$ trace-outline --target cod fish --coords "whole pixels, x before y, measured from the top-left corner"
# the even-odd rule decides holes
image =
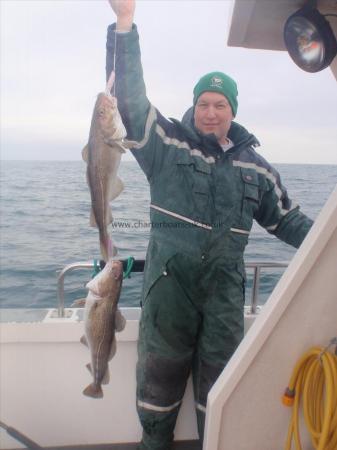
[[[85,303],[84,317],[85,329],[85,335],[81,337],[81,342],[89,347],[91,356],[91,363],[87,366],[91,373],[93,378],[93,382],[84,389],[83,394],[95,398],[103,398],[103,393],[101,385],[109,383],[109,372],[108,363],[112,358],[116,351],[116,346],[115,331],[122,331],[125,326],[125,319],[117,307],[121,289],[123,276],[123,266],[121,261],[113,260],[109,260],[102,271],[86,285],[89,291]]]
[[[118,253],[110,238],[107,227],[112,221],[112,215],[110,207],[110,201],[114,199],[122,192],[124,187],[122,182],[117,175],[117,172],[120,164],[121,156],[125,151],[124,147],[130,148],[134,143],[124,140],[127,134],[118,110],[116,97],[111,96],[110,91],[114,81],[114,72],[112,72],[107,84],[106,91],[98,94],[92,118],[88,144],[82,151],[83,160],[87,163],[87,181],[89,186],[91,197],[91,202],[90,225],[98,228],[101,253],[103,260],[107,261]]]

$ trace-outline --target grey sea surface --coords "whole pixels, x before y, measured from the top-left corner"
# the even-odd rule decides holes
[[[97,229],[89,227],[90,196],[85,177],[85,164],[80,161],[1,161],[1,178],[0,261],[1,267],[0,290],[0,308],[44,308],[57,306],[57,276],[66,265],[100,258]],[[125,185],[125,190],[112,204],[115,226],[110,228],[111,235],[119,250],[120,258],[134,257],[138,259],[144,259],[150,232],[149,215],[149,187],[146,179],[135,161],[122,161],[119,174]],[[275,168],[280,172],[282,181],[287,188],[290,197],[301,206],[301,210],[314,220],[337,184],[337,165],[297,165],[275,164]],[[246,261],[290,261],[296,250],[270,235],[258,225],[254,225],[245,254]],[[90,280],[93,271],[83,269],[72,272],[65,279],[65,303],[68,307],[76,299],[86,296],[85,284]],[[139,306],[142,286],[142,274],[138,273],[124,280],[120,304],[124,306]],[[268,270],[262,274],[259,301],[264,304],[282,274],[282,270]],[[251,285],[251,271],[248,271],[246,302],[249,302]]]

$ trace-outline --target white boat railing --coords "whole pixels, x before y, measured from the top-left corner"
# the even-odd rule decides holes
[[[261,271],[263,269],[277,269],[286,268],[290,262],[245,262],[245,269],[253,269],[253,276],[252,289],[250,303],[250,314],[256,314],[257,312],[260,285]],[[65,277],[69,272],[80,269],[94,269],[97,264],[95,261],[89,261],[85,262],[76,262],[65,266],[58,276],[57,285],[57,294],[58,302],[57,309],[59,318],[65,317],[65,300],[64,283]],[[135,272],[142,272],[144,267],[144,260],[137,260],[132,271]]]

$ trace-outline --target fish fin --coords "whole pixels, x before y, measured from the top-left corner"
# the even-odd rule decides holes
[[[123,146],[126,150],[127,149],[138,147],[138,143],[139,142],[126,139],[123,139]]]
[[[85,335],[83,335],[80,339],[80,343],[81,343],[86,346],[89,347],[87,340]]]
[[[90,397],[95,398],[102,398],[103,396],[103,392],[101,386],[95,386],[94,384],[90,384],[83,390],[83,394]]]
[[[101,384],[105,385],[109,384],[110,380],[110,376],[109,367],[107,367],[107,369],[102,380]]]
[[[116,342],[116,338],[114,337],[111,344],[110,352],[108,360],[110,361],[113,358],[116,353],[117,347]]]
[[[83,148],[82,153],[82,157],[83,161],[88,162],[88,158],[89,148],[88,144]]]
[[[111,147],[111,149],[115,151],[119,151],[121,153],[125,153],[125,149],[124,149],[122,141],[120,136],[116,136],[112,135],[114,136],[104,137],[103,136],[104,143],[110,147]]]
[[[98,228],[94,213],[93,209],[91,207],[90,214],[90,222],[89,222],[91,227],[93,227]]]
[[[126,324],[126,320],[119,309],[116,310],[115,319],[115,330],[118,332],[120,332],[124,330]]]
[[[111,186],[110,195],[110,201],[111,201],[120,195],[121,193],[124,189],[124,185],[121,179],[117,176],[116,179],[115,183]],[[111,223],[112,219],[112,215],[111,217],[111,221],[108,223]],[[110,212],[111,214],[111,209]]]
[[[92,374],[92,370],[91,363],[88,363],[86,366],[86,367],[91,374]]]
[[[115,141],[115,146],[116,144],[117,143],[117,147],[118,146],[121,153],[126,153],[123,143],[123,140],[122,143],[117,142]]]
[[[115,150],[117,150],[121,153],[126,153],[123,143],[125,141],[122,141],[119,137],[119,141],[118,138],[111,136],[113,137],[105,138],[104,137],[104,142]]]
[[[78,299],[74,301],[71,305],[71,307],[84,307],[86,302],[86,298],[80,298],[82,299]]]

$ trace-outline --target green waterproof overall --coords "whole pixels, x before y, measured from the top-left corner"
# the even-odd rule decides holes
[[[291,245],[298,247],[313,224],[289,198],[277,172],[254,149],[259,142],[240,125],[233,122],[228,136],[235,145],[225,153],[213,135],[203,136],[193,128],[193,119],[186,124],[166,119],[152,106],[147,98],[142,73],[137,29],[134,25],[130,33],[117,34],[116,81],[116,94],[120,111],[130,139],[139,143],[131,150],[150,183],[151,201],[150,210],[152,227],[145,266],[137,366],[137,409],[143,428],[142,450],[168,450],[173,439],[174,427],[189,375],[192,373],[199,434],[202,440],[208,392],[243,338],[243,317],[245,278],[243,254],[254,219],[268,231]],[[115,25],[108,27],[106,71],[108,77],[114,65]]]

